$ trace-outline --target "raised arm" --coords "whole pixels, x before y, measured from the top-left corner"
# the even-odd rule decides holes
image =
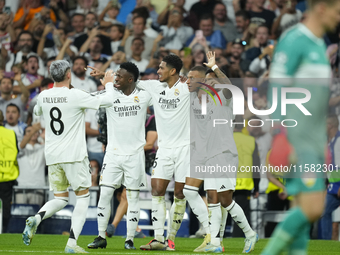
[[[65,55],[66,51],[69,47],[72,42],[72,40],[68,38],[65,42],[60,50],[58,56],[57,54],[56,60],[63,60]]]
[[[222,72],[216,64],[215,53],[216,52],[208,51],[207,54],[208,63],[204,63],[208,68],[212,69],[217,77],[224,80],[222,81],[228,84],[231,84],[231,82],[227,76]],[[230,90],[225,88],[224,90],[223,88],[223,93],[226,99],[230,99],[232,96]]]
[[[26,132],[26,133],[23,139],[20,144],[20,149],[24,149],[29,142],[32,136],[41,129],[41,126],[39,122],[32,125],[32,131],[30,132]]]

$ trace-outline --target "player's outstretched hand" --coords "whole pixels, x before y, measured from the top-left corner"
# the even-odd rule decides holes
[[[204,66],[205,64],[208,68],[212,68],[216,63],[215,56],[215,52],[209,51],[208,51],[206,55],[207,55],[208,63],[204,63]]]
[[[113,84],[115,77],[115,72],[114,74],[113,70],[110,70],[106,72],[104,77],[105,78],[101,79],[100,80],[103,86],[104,84],[104,87],[107,83],[112,82]]]
[[[92,77],[99,78],[103,78],[101,77],[105,76],[105,73],[94,67],[88,65],[87,68],[93,69],[92,70],[90,74]]]

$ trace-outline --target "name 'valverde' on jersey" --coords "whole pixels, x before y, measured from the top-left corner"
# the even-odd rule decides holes
[[[34,114],[38,116],[43,115],[45,122],[45,150],[46,164],[49,165],[60,163],[69,163],[82,161],[87,155],[87,151],[85,131],[85,109],[93,109],[98,110],[99,106],[108,107],[113,104],[108,99],[112,98],[113,85],[105,87],[107,92],[105,97],[95,96],[78,89],[70,89],[66,87],[54,87],[39,94],[36,105],[34,109]]]
[[[320,155],[323,155],[327,139],[326,136],[326,116],[328,111],[329,89],[331,78],[331,70],[329,61],[326,52],[326,46],[323,39],[315,36],[304,24],[300,23],[287,31],[281,37],[275,49],[273,61],[271,65],[270,76],[271,87],[290,86],[307,89],[311,94],[310,100],[302,105],[312,114],[310,115],[305,115],[293,104],[287,104],[286,116],[281,116],[281,108],[279,103],[276,111],[271,115],[272,119],[295,119],[298,123],[296,127],[287,129],[289,140],[295,148],[301,151],[311,150],[316,152]],[[293,99],[306,97],[300,93],[287,93],[287,98]],[[268,97],[271,98],[271,90]]]
[[[113,104],[114,105],[106,109],[108,130],[108,141],[107,152],[119,155],[132,155],[142,151],[145,144],[145,124],[147,111],[147,107],[150,105],[151,99],[151,95],[146,91],[137,88],[128,96],[116,89],[114,91]]]
[[[158,141],[159,147],[168,148],[174,148],[191,144],[190,143],[190,93],[187,84],[183,83],[178,80],[170,89],[167,84],[156,80],[148,80],[146,81],[139,81],[137,85],[140,88],[145,90],[151,94],[155,113],[158,137]]]

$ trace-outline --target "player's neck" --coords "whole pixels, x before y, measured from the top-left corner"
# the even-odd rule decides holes
[[[121,91],[125,94],[123,95],[129,96],[135,89],[136,85],[134,84],[132,85],[125,90],[123,92],[123,90]]]
[[[54,83],[54,87],[65,87],[69,88],[69,81],[65,81],[63,82],[56,82]]]
[[[179,78],[179,75],[174,75],[176,76],[171,76],[167,82],[169,88],[171,88],[175,85]]]
[[[323,28],[322,24],[320,24],[318,17],[312,14],[308,15],[310,16],[305,17],[307,18],[303,21],[303,23],[316,37],[321,38],[324,36],[325,32],[324,28]]]

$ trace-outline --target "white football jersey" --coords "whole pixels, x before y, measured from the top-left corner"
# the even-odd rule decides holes
[[[85,108],[97,109],[101,106],[108,107],[112,105],[113,89],[113,84],[111,83],[106,85],[107,92],[105,96],[95,96],[78,89],[69,89],[66,87],[56,87],[44,91],[39,94],[36,106],[34,108],[34,113],[39,116],[44,115],[46,135],[45,136],[45,150],[46,164],[50,165],[58,163],[69,163],[82,161],[87,155],[87,150],[85,132]]]
[[[226,99],[223,93],[223,89],[218,92],[218,94],[222,102],[222,106],[216,94],[215,96],[216,106],[211,97],[207,96],[208,99],[210,99],[207,105],[207,157],[208,159],[222,153],[231,153],[236,156],[238,155],[236,146],[233,135],[233,128],[230,123],[234,120],[235,116],[233,114],[233,98],[229,99]],[[220,120],[215,122],[215,128],[214,125],[214,120]],[[229,121],[226,124],[225,121]]]
[[[108,143],[106,153],[111,153],[119,155],[132,155],[142,151],[146,142],[145,137],[145,125],[147,108],[151,100],[151,95],[146,91],[136,88],[130,95],[126,95],[118,90],[114,89],[113,102],[112,106],[106,109],[107,117]]]
[[[188,145],[190,144],[190,93],[187,84],[183,83],[178,80],[170,89],[167,84],[156,80],[148,80],[146,81],[139,81],[138,87],[147,91],[151,94],[152,98],[155,115],[158,137],[158,143],[159,147],[169,148],[173,148]]]

